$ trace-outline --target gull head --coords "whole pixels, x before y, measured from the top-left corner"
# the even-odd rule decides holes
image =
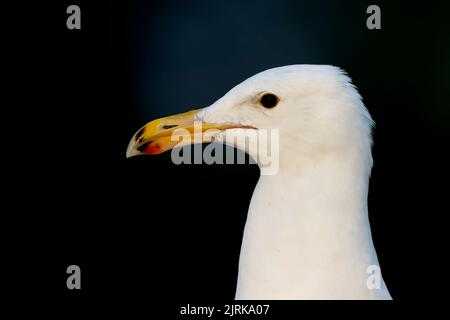
[[[127,150],[127,157],[145,154],[158,154],[176,147],[198,142],[222,142],[247,152],[259,163],[268,153],[267,148],[273,147],[274,143],[272,132],[276,132],[279,151],[281,157],[294,154],[297,159],[315,159],[327,154],[341,154],[356,152],[365,155],[370,170],[371,164],[371,130],[373,122],[350,78],[340,68],[326,65],[292,65],[266,70],[251,77],[236,86],[208,107],[152,121],[143,127],[132,137]],[[255,137],[259,140],[256,148],[251,148],[252,144],[247,140],[238,137]],[[196,132],[200,132],[197,138],[193,138]]]

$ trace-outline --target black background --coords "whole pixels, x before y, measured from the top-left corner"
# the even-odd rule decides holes
[[[165,312],[167,318],[176,317],[179,305],[231,302],[234,296],[241,239],[250,197],[258,178],[258,167],[250,165],[172,165],[169,155],[125,159],[126,144],[137,129],[153,118],[208,105],[247,77],[271,67],[297,63],[334,64],[346,70],[359,90],[376,123],[373,152],[374,166],[370,182],[369,211],[374,240],[385,280],[395,303],[376,307],[418,306],[410,302],[440,298],[446,275],[444,219],[449,210],[443,205],[447,197],[446,174],[449,126],[449,25],[444,6],[439,4],[405,4],[377,1],[382,10],[382,29],[373,31],[366,29],[366,7],[373,2],[304,1],[259,2],[143,1],[115,2],[60,1],[18,9],[18,19],[10,27],[14,48],[18,48],[17,77],[10,80],[19,85],[10,108],[18,120],[5,137],[14,145],[7,153],[11,164],[8,198],[15,204],[8,211],[13,231],[6,245],[14,255],[4,263],[17,272],[11,277],[18,295],[26,295],[72,311],[93,307],[103,311],[120,309]],[[80,265],[82,272],[82,290],[67,290],[66,285],[66,267],[72,264]],[[82,30],[66,29],[66,7],[78,3],[82,13]],[[321,310],[320,303],[274,303],[274,312],[293,311],[310,306]],[[25,32],[20,37],[13,34],[20,28]],[[369,311],[374,305],[360,304]],[[332,303],[330,310],[342,307]]]

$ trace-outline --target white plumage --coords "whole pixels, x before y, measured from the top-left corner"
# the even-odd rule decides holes
[[[278,174],[261,176],[252,197],[242,243],[236,298],[241,299],[391,299],[390,295],[382,279],[380,289],[369,289],[367,283],[369,266],[379,264],[371,236],[367,207],[368,183],[372,165],[371,146],[371,130],[373,122],[359,95],[347,76],[338,68],[330,66],[304,65],[292,65],[268,70],[251,77],[231,90],[223,97],[196,115],[196,120],[205,123],[231,123],[249,126],[257,129],[234,128],[223,130],[223,134],[231,130],[238,134],[246,130],[279,129],[280,155]],[[257,100],[267,91],[276,95],[281,99],[276,107],[269,109],[262,107]],[[234,146],[250,152],[254,159],[260,159],[261,154],[256,154],[245,145],[233,142]]]

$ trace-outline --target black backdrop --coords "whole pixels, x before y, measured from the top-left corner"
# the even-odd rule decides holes
[[[376,123],[373,172],[370,184],[369,211],[374,239],[386,283],[397,305],[407,305],[411,301],[442,297],[437,290],[445,279],[444,251],[440,246],[446,239],[443,220],[448,211],[442,204],[446,199],[446,177],[449,101],[449,29],[444,6],[435,4],[405,4],[377,1],[382,10],[382,30],[370,31],[365,26],[367,2],[309,1],[250,2],[170,1],[89,2],[79,1],[39,4],[27,21],[24,36],[14,41],[27,47],[20,52],[20,86],[12,108],[22,121],[6,135],[20,148],[9,153],[14,177],[9,183],[14,206],[8,211],[13,220],[14,231],[8,247],[15,256],[6,263],[20,274],[12,278],[19,295],[31,295],[73,311],[100,305],[102,311],[120,309],[166,312],[166,318],[175,317],[180,304],[230,302],[234,295],[241,237],[251,194],[258,177],[258,167],[249,165],[218,166],[198,165],[175,166],[170,160],[170,155],[125,159],[125,150],[130,137],[141,125],[154,118],[208,105],[233,86],[255,73],[271,67],[298,63],[331,64],[344,68],[359,89]],[[72,264],[80,265],[82,272],[82,291],[66,289],[66,267]],[[66,29],[66,7],[78,3],[82,13],[82,30]],[[296,302],[282,305],[292,311],[306,303]]]

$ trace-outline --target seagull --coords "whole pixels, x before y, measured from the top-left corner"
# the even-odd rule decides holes
[[[245,151],[263,168],[268,150],[250,149],[246,140],[226,139],[227,133],[245,137],[249,132],[258,133],[264,130],[277,130],[279,161],[277,171],[260,176],[251,199],[243,236],[239,261],[238,279],[235,299],[240,300],[388,300],[392,299],[382,277],[377,256],[372,239],[367,207],[368,185],[373,161],[371,153],[373,121],[357,90],[346,73],[338,67],[326,65],[289,65],[264,71],[249,78],[233,88],[221,98],[208,107],[152,121],[136,132],[127,147],[127,157],[149,154],[158,154],[179,147],[179,138],[172,138],[177,130],[183,130],[183,136],[194,136],[194,126],[201,125],[202,142],[220,142]],[[215,134],[206,134],[211,129],[215,130]],[[265,143],[269,148],[273,143]]]

